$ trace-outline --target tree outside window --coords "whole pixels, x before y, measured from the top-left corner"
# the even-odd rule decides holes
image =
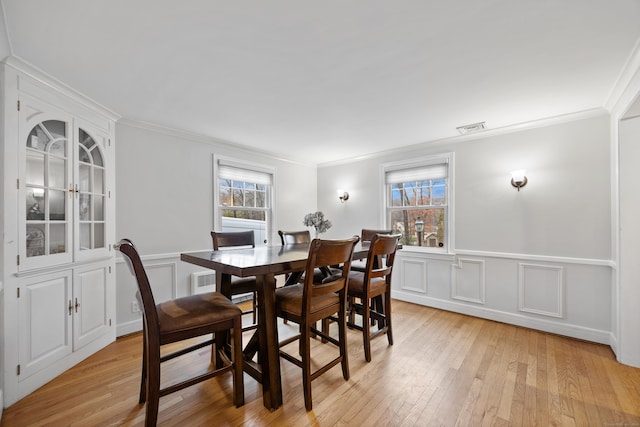
[[[438,250],[447,251],[449,219],[448,210],[449,186],[449,162],[452,156],[447,154],[406,162],[384,165],[387,200],[386,207],[386,226],[392,229],[394,233],[401,233],[402,237],[400,241],[405,247],[410,246],[432,248]]]
[[[250,182],[233,180],[234,179],[219,179],[219,192],[221,213],[223,217],[265,221],[267,203],[267,186],[263,184],[258,184]]]

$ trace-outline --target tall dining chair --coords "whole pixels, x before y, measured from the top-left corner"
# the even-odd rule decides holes
[[[309,230],[295,231],[287,231],[279,230],[278,233],[280,237],[282,245],[287,245],[307,243],[311,243],[311,236]]]
[[[257,325],[257,283],[255,277],[246,277],[244,278],[233,276],[232,275],[230,293],[231,296],[238,295],[251,294],[252,302],[251,310],[244,310],[242,315],[252,314],[252,323],[244,328],[244,330],[256,329]],[[222,248],[237,248],[246,247],[255,248],[255,243],[254,230],[239,232],[218,232],[212,231],[211,235],[213,243],[213,250],[219,250]]]
[[[368,245],[376,234],[382,234],[389,235],[393,233],[393,230],[389,229],[369,229],[363,228],[361,231],[361,243]],[[364,272],[366,268],[366,260],[354,260],[352,263],[352,271],[359,271]]]
[[[315,239],[311,242],[306,266],[304,283],[287,286],[276,289],[276,313],[278,317],[297,323],[300,327],[298,334],[280,342],[280,356],[300,367],[302,371],[305,407],[308,412],[312,407],[311,382],[337,364],[341,364],[344,379],[349,380],[349,374],[346,327],[346,289],[349,278],[350,265],[354,247],[360,238],[356,236],[345,240],[325,240]],[[311,371],[311,333],[318,335],[328,342],[338,347],[339,355],[315,371]],[[314,328],[317,321],[337,315],[338,328],[338,340]],[[314,284],[314,269],[321,266],[342,264],[340,273],[324,279]],[[283,350],[283,347],[299,339],[299,357]]]
[[[282,246],[300,244],[307,244],[311,242],[311,235],[308,230],[296,231],[288,231],[278,230]],[[333,274],[338,272],[337,270],[333,270],[330,266],[322,266],[314,270],[315,280],[321,280],[332,275]],[[296,274],[287,276],[285,286],[298,282],[302,283],[304,279],[304,275]]]
[[[159,409],[159,398],[229,371],[233,371],[233,402],[238,407],[244,405],[241,310],[228,299],[218,292],[200,294],[179,298],[156,304],[146,272],[134,244],[128,239],[123,239],[115,246],[123,255],[136,278],[138,287],[137,298],[143,309],[143,357],[139,403],[146,403],[145,426],[156,426]],[[207,372],[171,385],[161,388],[161,363],[203,348],[211,346],[211,367]],[[224,354],[221,348],[217,351],[212,338],[217,333],[223,331],[232,332],[232,351],[231,360]],[[196,343],[190,342],[169,354],[161,354],[161,347],[167,344],[175,343],[203,336],[210,336],[204,341],[200,340]],[[215,360],[220,360],[221,367],[216,369]]]
[[[371,339],[386,333],[389,345],[393,345],[391,310],[391,280],[395,256],[400,234],[391,235],[375,234],[371,240],[366,261],[366,268],[364,272],[352,271],[349,276],[348,288],[349,316],[348,326],[362,331],[365,357],[367,362],[371,362]],[[362,316],[361,326],[355,323],[355,313]],[[383,299],[380,304],[372,304],[373,299]],[[371,332],[372,323],[377,323],[377,330]]]

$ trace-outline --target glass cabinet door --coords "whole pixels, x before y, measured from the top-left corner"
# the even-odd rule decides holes
[[[21,100],[19,136],[22,148],[19,154],[19,191],[18,214],[21,238],[19,244],[18,266],[20,271],[24,271],[75,262],[109,257],[109,251],[107,240],[108,225],[106,220],[109,207],[108,196],[107,165],[110,159],[107,145],[109,140],[108,131],[33,98],[24,96]]]
[[[69,205],[71,201],[67,185],[69,181],[69,152],[68,123],[60,120],[45,120],[32,127],[27,137],[25,151],[26,156],[24,212],[26,225],[25,257],[31,258],[70,253],[69,231],[70,231]]]
[[[78,143],[77,147],[78,163],[77,176],[78,198],[78,245],[77,250],[81,252],[106,247],[105,236],[105,171],[104,156],[100,144],[84,129],[78,127]]]

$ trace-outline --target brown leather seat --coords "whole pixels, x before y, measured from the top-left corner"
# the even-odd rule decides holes
[[[392,235],[375,234],[371,241],[366,261],[366,267],[364,272],[354,271],[350,273],[348,286],[349,314],[348,326],[361,330],[363,334],[364,351],[366,360],[371,362],[371,350],[370,343],[371,339],[386,333],[389,345],[393,345],[391,313],[391,279],[394,260],[400,234]],[[355,313],[362,315],[362,325],[355,324]],[[371,332],[372,323],[376,323],[378,330]],[[384,300],[372,305],[373,299],[381,299],[382,296]]]
[[[243,311],[243,315],[252,314],[252,323],[243,329],[244,331],[257,328],[257,283],[255,277],[247,277],[243,278],[233,276],[231,280],[230,296],[238,295],[251,294],[252,300],[251,310],[247,310]],[[228,248],[255,247],[255,243],[254,230],[239,232],[218,232],[212,231],[211,234],[214,250],[219,250],[222,248]]]
[[[130,240],[124,238],[115,246],[125,257],[137,280],[138,288],[137,296],[142,308],[143,318],[143,359],[139,403],[147,402],[145,421],[146,426],[156,426],[159,407],[159,398],[229,371],[233,371],[233,402],[238,407],[244,405],[241,310],[228,299],[218,292],[193,295],[164,302],[156,305],[148,278],[136,248]],[[211,362],[217,362],[219,368],[161,389],[161,363],[210,345],[212,351]],[[211,337],[218,332],[232,330],[233,339],[232,344],[232,361],[222,351],[216,352],[216,348],[222,349],[222,346],[214,346],[212,338],[182,348],[170,354],[161,355],[161,346],[207,335]]]
[[[335,365],[341,364],[344,379],[349,380],[349,373],[346,336],[346,288],[348,280],[353,249],[359,237],[343,240],[326,240],[314,239],[310,245],[304,283],[287,286],[276,289],[276,312],[279,317],[300,324],[300,334],[280,342],[280,356],[302,368],[305,409],[312,410],[311,382]],[[319,335],[325,340],[339,348],[339,355],[325,365],[311,373],[311,333]],[[316,322],[337,314],[338,330],[338,340],[314,328]],[[318,266],[341,265],[340,273],[326,278],[320,283],[314,283],[313,272]],[[299,352],[301,359],[281,349],[286,345],[300,339]]]

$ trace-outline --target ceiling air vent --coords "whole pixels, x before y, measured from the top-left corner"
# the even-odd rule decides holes
[[[457,127],[458,132],[463,135],[477,132],[481,131],[485,129],[485,122],[479,122],[477,123],[471,124]]]

